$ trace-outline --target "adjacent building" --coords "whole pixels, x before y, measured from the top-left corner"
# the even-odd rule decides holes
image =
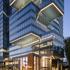
[[[6,36],[7,40],[8,38],[8,43],[7,41],[4,43],[9,44],[5,47],[7,47],[9,55],[5,60],[6,60],[5,65],[7,66],[6,69],[15,70],[64,70],[62,69],[63,65],[64,49],[64,45],[63,28],[63,21],[64,5],[64,1],[62,0],[10,0],[10,7],[9,5],[11,11],[8,18],[9,24],[8,22],[5,26],[8,28],[4,30],[8,30],[7,29],[10,30],[7,32],[9,32]],[[7,27],[8,24],[9,27]],[[3,30],[5,28],[4,26]],[[7,33],[5,32],[4,32],[5,34]]]
[[[7,17],[11,14],[10,13],[9,1],[6,2],[6,0],[0,0],[0,61],[3,61],[4,58],[8,57],[8,51],[7,53],[9,46],[9,17]]]

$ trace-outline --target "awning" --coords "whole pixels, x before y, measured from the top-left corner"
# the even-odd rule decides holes
[[[63,12],[53,3],[52,3],[48,5],[42,9],[40,11],[37,17],[37,22],[38,20],[41,24],[42,23],[46,25],[54,19],[63,15]]]

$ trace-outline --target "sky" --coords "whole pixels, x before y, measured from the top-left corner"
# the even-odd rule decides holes
[[[65,2],[64,7],[65,5],[64,14],[64,37],[70,37],[70,0],[65,0]]]

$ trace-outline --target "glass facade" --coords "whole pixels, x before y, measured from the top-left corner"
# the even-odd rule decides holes
[[[0,58],[1,58],[0,61],[1,61],[8,56],[8,52],[7,52],[9,45],[9,17],[7,17],[11,14],[10,13],[9,0],[6,2],[6,0],[0,0],[0,55],[1,53]],[[4,52],[4,50],[5,50],[5,51]]]
[[[63,60],[61,60],[64,56],[63,57],[64,49],[64,45],[63,28],[63,18],[64,6],[64,2],[61,0],[22,0],[7,0],[9,1],[4,0],[0,0],[0,18],[0,58],[2,59],[6,57],[8,58],[7,61],[4,62],[5,64],[3,64],[3,68],[6,70],[54,70],[59,69],[57,70],[62,70],[61,67],[62,63],[60,62]],[[55,65],[54,63],[55,60]],[[0,69],[2,69],[1,67]],[[1,57],[2,56],[4,57]],[[5,67],[4,66],[5,65]]]
[[[45,34],[45,29],[43,29],[43,27],[39,24],[36,21],[36,15],[37,15],[37,11],[39,10],[36,6],[35,7],[33,3],[31,3],[26,8],[24,8],[18,12],[17,12],[15,14],[10,17],[10,26],[12,26],[10,27],[10,40],[16,39],[17,38],[25,35],[29,33],[35,33],[39,35],[44,35]],[[14,25],[13,23],[15,23]],[[14,17],[14,16],[16,16]],[[18,20],[18,19],[20,19]],[[18,16],[18,17],[17,17]],[[13,18],[13,19],[12,18]],[[11,19],[12,19],[12,20]],[[17,21],[17,22],[16,22]],[[17,27],[17,28],[16,28]]]
[[[59,1],[55,0],[39,0],[27,1],[29,0],[23,1],[21,4],[21,0],[16,0],[18,1],[14,1],[16,2],[11,5],[14,7],[18,10],[19,11],[17,11],[13,14],[10,16],[9,31],[10,29],[10,37],[9,35],[11,46],[9,48],[9,57],[13,59],[14,58],[20,58],[21,66],[20,64],[21,68],[20,70],[49,70],[53,69],[51,70],[57,69],[59,64],[57,63],[56,63],[56,65],[53,64],[53,58],[51,57],[52,55],[55,59],[57,61],[55,62],[59,62],[56,57],[62,58],[63,56],[63,51],[64,53],[63,49],[64,45],[63,30],[63,5],[64,3],[60,0]],[[28,37],[24,38],[24,36],[28,35],[28,34],[32,33],[40,37],[38,38],[40,39],[35,40],[35,42],[30,42],[27,46],[27,43],[26,46],[23,44],[27,42],[23,41],[25,40],[28,41],[27,39],[31,40]],[[49,38],[47,37],[51,36],[53,37],[48,40],[44,41],[44,39]],[[21,41],[21,38],[19,41],[19,37],[20,38],[23,37],[23,38]],[[33,56],[34,54],[38,55],[39,56]],[[27,55],[30,54],[33,53],[33,55],[29,55],[31,56]],[[32,39],[33,39],[33,37],[29,37]],[[31,63],[32,61],[34,63]],[[29,62],[30,60],[31,62]],[[26,55],[28,56],[25,56]],[[30,58],[32,59],[29,59]]]

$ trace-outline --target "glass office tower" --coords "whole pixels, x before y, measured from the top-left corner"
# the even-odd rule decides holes
[[[0,59],[1,63],[4,59],[4,58],[8,57],[8,52],[7,52],[9,45],[9,17],[8,17],[10,14],[9,1],[7,0],[7,3],[6,0],[0,0]]]
[[[64,5],[64,1],[62,0],[10,0],[10,7],[12,8],[11,12],[12,11],[10,16],[9,17],[9,48],[8,53],[9,51],[9,57],[5,64],[5,65],[9,67],[7,67],[4,69],[15,70],[63,70],[62,68],[64,53],[64,45],[63,28],[63,21]]]
[[[5,1],[7,0],[0,0],[0,69],[1,70],[1,67],[5,66],[4,65],[4,63],[3,63],[5,59],[9,57],[8,48],[9,50],[9,17],[10,13],[9,0]],[[5,69],[4,68],[4,70],[5,70]]]

